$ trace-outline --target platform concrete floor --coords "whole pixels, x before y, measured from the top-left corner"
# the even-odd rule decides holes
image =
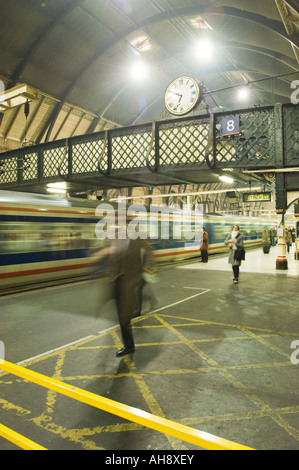
[[[240,284],[232,284],[231,270],[226,257],[210,257],[208,264],[191,261],[180,265],[164,268],[162,279],[154,288],[158,301],[158,308],[150,312],[145,302],[143,316],[133,321],[136,350],[133,355],[117,360],[115,353],[121,344],[114,306],[111,302],[100,310],[99,305],[105,290],[105,281],[89,281],[14,295],[0,298],[1,320],[0,339],[5,343],[7,360],[75,386],[186,425],[258,450],[299,450],[299,364],[293,363],[290,357],[299,358],[291,343],[299,340],[299,303],[297,263],[290,252],[288,271],[277,271],[275,267],[276,251],[275,247],[267,256],[260,250],[249,251],[241,268]],[[195,446],[85,405],[8,374],[0,374],[0,422],[50,450],[62,449],[69,450],[196,450]],[[0,450],[16,448],[10,443],[0,438]]]

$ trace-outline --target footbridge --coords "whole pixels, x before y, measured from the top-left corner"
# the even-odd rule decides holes
[[[247,184],[258,180],[267,186],[275,177],[277,209],[283,209],[286,203],[285,196],[286,190],[299,190],[299,180],[296,173],[299,160],[299,107],[291,104],[277,105],[203,115],[196,115],[123,128],[117,128],[21,148],[0,154],[0,188],[27,191],[40,191],[47,183],[59,180],[67,181],[71,188],[98,190],[127,187],[168,185],[181,183],[192,184],[219,182],[219,176],[231,176],[237,181]]]

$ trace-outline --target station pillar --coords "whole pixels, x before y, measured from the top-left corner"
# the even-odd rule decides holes
[[[284,270],[288,269],[288,261],[286,255],[285,223],[285,215],[287,208],[287,184],[285,172],[277,172],[275,175],[275,188],[276,210],[277,214],[282,216],[281,222],[278,228],[278,254],[276,262],[276,269]],[[275,132],[275,148],[277,168],[283,169],[285,165],[285,148],[283,138],[283,121],[282,104],[276,104],[274,110]]]
[[[276,269],[283,270],[288,270],[288,261],[286,255],[286,248],[285,225],[285,213],[287,209],[287,199],[286,186],[285,175],[282,173],[276,175],[276,213],[282,216],[280,225],[277,230],[278,243],[277,244],[278,249],[278,253],[276,261]]]
[[[294,254],[295,260],[299,260],[299,221],[296,221],[296,231],[295,248],[295,252]]]
[[[276,269],[285,270],[289,269],[288,268],[288,261],[286,255],[286,246],[285,233],[285,229],[284,225],[281,225],[277,230],[278,241],[277,245],[278,249],[278,253],[276,261]]]

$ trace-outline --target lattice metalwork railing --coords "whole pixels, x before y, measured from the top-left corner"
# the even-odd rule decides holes
[[[281,168],[285,165],[298,165],[299,151],[299,107],[291,104],[270,107],[216,114],[212,116],[195,116],[141,125],[128,128],[116,129],[18,149],[0,154],[0,186],[19,186],[34,182],[43,183],[61,176],[70,180],[74,177],[89,175],[102,177],[106,175],[119,175],[122,171],[126,172],[136,169],[146,172],[152,170],[158,173],[159,169],[181,169],[186,168],[209,169],[212,164],[213,168],[265,168],[274,167]],[[222,127],[223,118],[239,117],[239,133],[224,135]]]
[[[0,185],[3,184],[3,185],[7,184],[12,183],[18,184],[19,164],[19,158],[13,157],[1,161],[0,174]]]
[[[38,178],[38,153],[36,152],[32,152],[34,153],[29,153],[24,156],[22,162],[22,177],[24,181],[36,181]]]
[[[150,131],[145,131],[131,134],[121,132],[117,135],[112,135],[111,151],[112,155],[111,170],[126,170],[132,168],[146,168],[147,161],[145,160],[148,154],[148,162],[150,165],[154,165],[154,160],[155,156],[154,149],[150,150],[152,136]]]
[[[65,158],[67,151],[66,146],[59,147],[55,146],[55,147],[43,150],[43,171],[42,173],[43,179],[47,179],[55,177],[59,177],[61,175],[68,175],[67,168],[67,159],[65,164]],[[59,173],[60,168],[60,174]]]
[[[258,109],[254,111],[235,112],[232,116],[240,116],[239,129],[240,133],[235,135],[227,136],[222,136],[222,123],[223,115],[216,116],[216,130],[215,157],[217,166],[222,167],[230,166],[239,167],[274,166],[276,163],[275,138],[275,133],[274,110],[269,108],[265,109]]]
[[[185,122],[175,126],[173,124],[161,125],[159,131],[159,166],[180,165],[184,166],[192,164],[196,164],[201,165],[205,164],[205,150],[208,144],[209,128],[209,118],[205,118],[200,120],[188,122]]]
[[[294,165],[298,166],[299,160],[299,105],[292,105],[284,110],[283,118],[284,132],[284,147],[285,165]]]
[[[72,146],[72,173],[75,174],[97,173],[100,164],[102,170],[107,171],[108,167],[107,158],[107,150],[105,147],[105,140],[102,138],[98,139],[93,139],[85,142],[81,142],[77,143]]]

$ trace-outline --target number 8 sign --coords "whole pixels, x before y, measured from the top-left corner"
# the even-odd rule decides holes
[[[222,134],[223,136],[228,135],[240,134],[239,125],[239,116],[233,116],[231,117],[226,117],[222,119]]]

